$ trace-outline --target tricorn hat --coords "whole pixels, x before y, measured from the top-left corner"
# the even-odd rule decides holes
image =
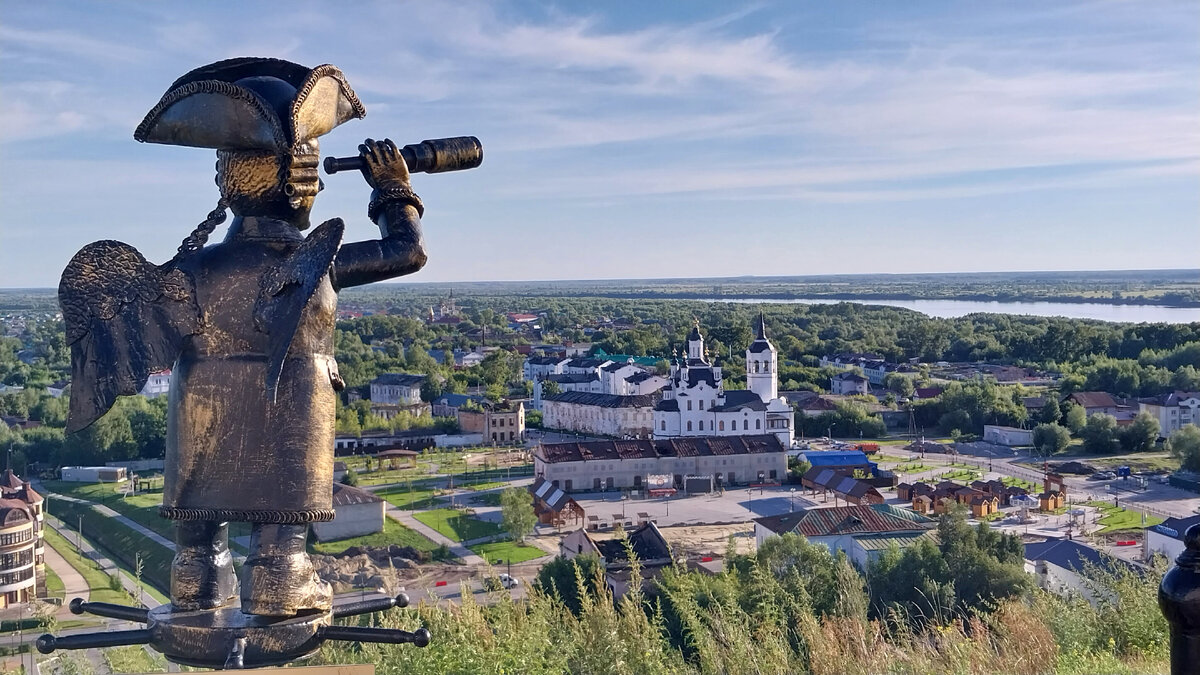
[[[136,141],[229,150],[270,150],[285,154],[299,144],[327,133],[345,121],[365,117],[365,110],[339,69],[327,64],[312,69],[284,60],[265,58],[235,58],[197,68],[175,81],[135,130]]]

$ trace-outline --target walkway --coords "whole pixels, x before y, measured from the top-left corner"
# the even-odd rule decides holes
[[[51,546],[44,545],[44,556],[45,562],[61,580],[64,585],[64,604],[55,614],[61,620],[68,615],[72,616],[67,608],[69,601],[76,597],[81,597],[86,601],[90,596],[90,589],[84,577]]]
[[[485,561],[460,542],[456,542],[452,540],[414,518],[411,512],[403,511],[385,502],[388,516],[407,527],[416,531],[425,536],[437,544],[446,546],[453,554],[462,559],[466,565],[483,565]]]
[[[58,493],[50,492],[42,485],[36,485],[35,489],[44,495],[49,495],[67,502],[85,505],[108,518],[116,520],[131,529],[174,552],[175,544],[168,539],[105,505]]]

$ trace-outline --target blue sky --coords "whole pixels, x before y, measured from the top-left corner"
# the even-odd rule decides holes
[[[475,134],[485,143],[486,163],[472,172],[414,177],[414,187],[426,203],[427,268],[407,281],[713,276],[888,272],[1200,267],[1200,4],[1194,2],[850,3],[607,2],[603,3],[243,2],[4,3],[0,31],[0,287],[53,286],[72,253],[93,239],[119,238],[161,263],[216,201],[213,151],[137,144],[131,132],[174,78],[199,65],[234,56],[276,56],[309,65],[330,62],[343,69],[369,113],[322,138],[322,154],[348,155],[367,136],[406,143],[443,136]],[[365,215],[369,190],[355,173],[328,177],[313,218],[345,217],[348,240],[377,236]]]

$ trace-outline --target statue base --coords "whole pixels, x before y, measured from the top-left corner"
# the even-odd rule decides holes
[[[151,635],[150,646],[172,662],[187,666],[213,668],[252,668],[282,665],[307,658],[319,650],[322,641],[320,630],[332,624],[332,612],[312,611],[285,618],[264,617],[246,614],[237,607],[208,610],[177,612],[168,604],[149,611],[147,627]]]
[[[71,601],[70,608],[74,614],[90,613],[99,616],[145,623],[144,629],[101,632],[58,637],[47,633],[36,640],[36,648],[45,655],[59,649],[84,649],[131,645],[148,645],[173,662],[187,666],[221,669],[239,669],[278,666],[309,658],[328,640],[399,644],[410,643],[420,647],[427,646],[432,638],[424,627],[412,632],[392,629],[336,625],[333,620],[408,605],[408,597],[402,593],[394,598],[386,597],[338,605],[331,611],[314,610],[280,618],[245,614],[237,607],[180,612],[168,604],[151,610],[105,603],[90,603],[78,598]]]

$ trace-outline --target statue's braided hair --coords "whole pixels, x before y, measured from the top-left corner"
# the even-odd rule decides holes
[[[216,227],[225,221],[226,217],[227,202],[225,198],[221,196],[216,206],[198,226],[186,237],[178,248],[177,253],[170,263],[177,263],[201,250]]]

